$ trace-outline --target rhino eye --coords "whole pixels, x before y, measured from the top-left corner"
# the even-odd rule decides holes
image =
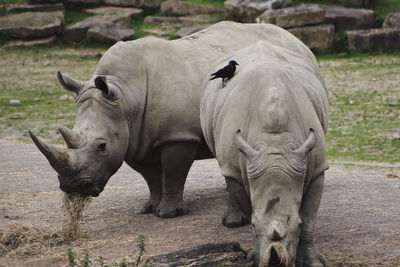
[[[100,143],[102,144],[98,145],[98,148],[103,151],[104,151],[106,147],[106,143]]]

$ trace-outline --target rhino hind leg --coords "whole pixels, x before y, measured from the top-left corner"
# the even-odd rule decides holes
[[[189,211],[186,205],[183,201],[183,191],[187,175],[197,153],[198,145],[197,143],[187,142],[178,142],[174,143],[171,143],[164,146],[161,151],[162,177],[162,197],[160,203],[157,208],[156,211],[157,216],[165,218],[170,218],[187,214]]]
[[[236,180],[226,176],[226,181],[229,194],[228,199],[228,208],[222,219],[222,224],[230,228],[239,227],[248,224],[250,220],[251,209],[251,205],[243,185],[239,184]]]
[[[313,238],[314,229],[316,217],[317,212],[319,207],[322,194],[323,187],[324,181],[324,172],[315,179],[310,183],[304,196],[302,201],[301,210],[302,223],[299,241],[297,249],[297,253],[295,267],[321,267],[326,266],[326,261],[324,257],[317,249],[314,245]]]

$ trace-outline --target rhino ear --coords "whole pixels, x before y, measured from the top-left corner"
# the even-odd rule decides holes
[[[63,74],[59,71],[57,71],[57,76],[60,83],[63,88],[69,91],[76,92],[74,93],[78,94],[80,90],[84,87],[85,83],[81,81],[75,79],[65,74]]]
[[[248,161],[251,161],[256,158],[260,156],[260,151],[258,151],[252,148],[244,139],[241,134],[241,130],[239,129],[238,129],[235,136],[236,144],[239,151],[243,153],[246,157]]]
[[[310,129],[310,133],[307,139],[306,140],[298,149],[294,150],[294,153],[304,155],[309,152],[315,147],[316,143],[316,137],[313,129],[311,127]]]
[[[95,79],[94,81],[96,88],[102,91],[104,96],[105,96],[110,99],[115,99],[116,97],[116,91],[114,87],[109,85],[107,82],[106,76],[104,75],[98,75]]]

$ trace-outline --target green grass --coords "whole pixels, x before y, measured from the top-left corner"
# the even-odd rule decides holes
[[[224,4],[225,0],[182,0],[184,1],[193,3],[201,5],[212,5],[222,7],[224,7]]]

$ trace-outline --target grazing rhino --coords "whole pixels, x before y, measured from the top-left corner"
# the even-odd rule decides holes
[[[325,266],[325,259],[313,245],[314,224],[322,193],[324,178],[324,172],[329,167],[326,159],[324,136],[327,130],[328,112],[328,96],[324,82],[319,72],[316,60],[310,51],[304,48],[303,54],[267,41],[261,41],[253,45],[233,53],[219,62],[209,73],[213,73],[230,60],[235,60],[239,65],[235,74],[224,87],[220,81],[209,81],[209,76],[203,81],[204,91],[200,107],[200,119],[205,140],[218,162],[228,187],[229,195],[228,211],[224,215],[223,221],[226,226],[231,227],[239,226],[251,221],[257,241],[257,247],[252,254],[259,266]],[[299,41],[294,41],[293,45],[304,47]]]
[[[63,127],[59,129],[68,147],[60,148],[48,144],[30,132],[31,137],[38,148],[47,158],[53,168],[57,171],[61,189],[66,192],[74,192],[96,196],[100,194],[111,176],[117,171],[124,161],[144,176],[150,191],[150,197],[141,212],[153,212],[162,217],[172,217],[187,213],[187,208],[183,202],[183,190],[187,174],[194,160],[212,157],[202,135],[199,117],[199,106],[202,93],[201,82],[211,65],[220,57],[261,40],[276,36],[274,44],[291,47],[294,37],[286,34],[278,37],[283,30],[275,26],[264,24],[242,24],[231,22],[221,22],[193,35],[178,40],[168,41],[151,37],[125,42],[119,42],[110,48],[101,58],[91,79],[83,82],[58,72],[58,78],[63,88],[76,93],[76,118],[73,130]],[[304,49],[300,47],[299,54]]]

